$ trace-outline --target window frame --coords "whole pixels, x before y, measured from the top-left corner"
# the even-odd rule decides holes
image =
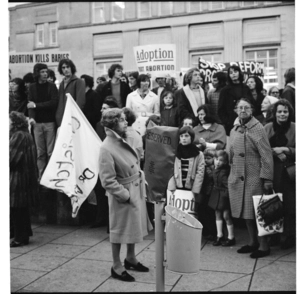
[[[57,46],[58,44],[58,22],[49,22],[49,46]],[[53,41],[52,38],[52,33],[53,29],[51,28],[51,24],[55,24],[55,29],[54,27],[56,37],[54,38],[56,38],[56,42],[51,42]]]
[[[149,15],[146,17],[141,17],[141,3],[143,2],[138,2],[137,5],[138,3],[137,8],[137,18],[139,19],[143,19],[150,18],[152,15],[152,7],[151,2],[145,2],[143,3],[148,3],[149,7]]]
[[[158,10],[158,16],[165,16],[169,16],[173,14],[174,6],[173,2],[171,1],[165,1],[167,2],[163,2],[164,3],[169,3],[170,5],[169,10],[169,14],[164,14],[162,15],[161,13],[162,7],[162,2],[160,2],[159,1]]]
[[[240,7],[244,7],[248,8],[249,7],[253,7],[258,6],[258,2],[256,1],[252,1],[255,3],[252,5],[247,6],[243,5],[246,3],[244,2],[249,3],[247,1],[243,1],[242,0],[241,5]]]
[[[122,64],[123,57],[119,57],[121,58],[100,58],[94,59],[94,76],[95,82],[99,76],[103,75],[107,75],[108,80],[110,79],[107,72],[108,68],[107,68],[105,73],[100,75],[98,74],[97,73],[97,63],[117,63]]]
[[[126,2],[122,2],[124,3],[124,9],[122,11],[122,16],[120,20],[114,20],[113,16],[114,14],[114,8],[116,4],[114,3],[116,2],[111,2],[111,12],[110,19],[112,22],[123,21],[125,20],[125,10]]]
[[[273,50],[277,50],[277,62],[278,66],[277,71],[277,77],[278,83],[267,83],[264,77],[264,88],[268,87],[267,91],[271,86],[275,86],[280,87],[282,81],[281,74],[281,60],[280,58],[281,54],[281,50],[279,46],[278,46],[272,45],[274,46],[256,46],[245,48],[243,50],[244,61],[247,61],[246,56],[246,52],[253,51],[267,50],[265,51]],[[269,60],[268,55],[267,56],[267,60]],[[266,73],[265,70],[264,73]]]
[[[36,40],[35,45],[36,43],[36,48],[41,48],[45,47],[45,23],[39,23],[41,24],[36,24]],[[41,45],[39,45],[39,32],[41,31],[43,32],[42,37],[43,40]],[[38,28],[41,27],[42,27],[42,30]]]
[[[204,55],[213,54],[211,55],[216,54],[221,54],[221,60],[223,60],[224,56],[224,49],[222,50],[218,50],[206,51],[196,50],[198,51],[193,51],[189,52],[189,63],[191,67],[195,66],[192,64],[192,56],[195,55],[199,55],[206,54]],[[217,61],[220,62],[224,62],[222,61]],[[215,63],[214,60],[213,63]],[[207,60],[210,61],[212,60]],[[198,65],[197,66],[198,68]]]
[[[104,23],[106,22],[105,17],[105,2],[92,2],[92,22],[96,24],[97,23]],[[98,21],[97,22],[95,18],[96,14],[96,9],[102,9],[103,13],[103,20]],[[102,3],[102,7],[96,7],[96,4],[99,4]]]

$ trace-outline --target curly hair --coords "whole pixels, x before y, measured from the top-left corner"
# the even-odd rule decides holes
[[[114,75],[116,69],[121,69],[123,72],[123,66],[120,64],[112,64],[108,70],[108,74],[109,78],[110,78],[112,79]]]
[[[197,112],[198,114],[202,109],[205,113],[205,119],[204,119],[206,123],[215,123],[216,121],[216,119],[211,112],[211,106],[209,104],[205,104],[198,107]]]
[[[136,115],[134,111],[131,108],[125,107],[122,109],[125,115],[127,123],[128,123],[128,126],[132,126],[132,125],[136,120]]]
[[[273,103],[272,114],[273,125],[278,125],[276,115],[277,109],[279,105],[283,106],[288,108],[289,114],[287,121],[287,125],[290,125],[291,122],[294,117],[294,110],[291,104],[288,100],[284,99],[279,99],[274,105]]]
[[[105,110],[104,110],[102,114],[101,123],[102,126],[112,129],[112,130],[116,130],[120,118],[122,113],[123,113],[123,110],[118,108],[110,108]]]
[[[260,93],[263,89],[263,84],[262,80],[258,77],[253,75],[251,75],[247,78],[246,83],[247,85],[248,80],[251,78],[253,78],[255,82],[255,89],[257,93]]]
[[[193,129],[191,127],[185,126],[179,129],[179,136],[183,134],[188,133],[191,137],[191,143],[193,143],[195,137],[195,133]]]
[[[28,122],[26,116],[22,113],[15,111],[11,111],[9,115],[9,118],[11,122],[11,131],[14,131],[28,129]]]
[[[194,72],[195,71],[199,72],[201,77],[203,78],[203,83],[204,81],[203,75],[201,75],[200,70],[197,68],[195,67],[190,69],[186,72],[184,79],[185,81],[185,83],[190,85],[192,78],[192,76]]]
[[[72,75],[76,73],[77,70],[75,65],[72,60],[68,59],[61,59],[58,65],[58,71],[62,76],[63,74],[62,68],[63,64],[65,64],[71,68]]]
[[[139,74],[139,72],[135,71],[134,72],[130,72],[128,76],[128,77],[132,77],[131,76],[136,79],[138,78]]]
[[[240,67],[236,65],[232,65],[228,67],[227,74],[227,80],[229,84],[233,84],[229,74],[230,73],[230,69],[233,69],[239,72],[239,76],[238,81],[239,79],[240,83],[243,83],[244,77],[243,72],[242,72]]]

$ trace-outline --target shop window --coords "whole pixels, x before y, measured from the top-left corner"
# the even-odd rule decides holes
[[[138,2],[138,17],[141,18],[147,18],[151,16],[151,2]]]
[[[172,14],[173,6],[173,2],[160,2],[160,14],[161,16],[168,15]]]
[[[96,23],[101,23],[105,22],[104,6],[104,2],[93,2],[93,22]]]
[[[58,44],[57,39],[57,22],[53,23],[49,23],[49,44],[50,46],[54,46]]]
[[[248,61],[259,61],[264,62],[264,86],[268,88],[269,87],[274,85],[278,86],[279,84],[279,70],[278,66],[279,62],[278,57],[278,50],[279,49],[275,48],[273,49],[251,50],[246,50],[245,53],[245,59]]]
[[[190,66],[193,67],[198,67],[200,57],[205,60],[214,63],[223,62],[223,53],[221,52],[206,52],[200,53],[202,52],[198,52],[196,53],[191,53],[190,56]]]
[[[105,76],[107,80],[111,79],[108,77],[108,70],[112,64],[118,63],[121,64],[121,59],[117,59],[115,60],[107,60],[95,61],[95,79],[96,79],[101,76]]]
[[[112,15],[111,20],[114,21],[120,21],[124,19],[125,2],[112,2]]]
[[[39,47],[43,47],[45,46],[44,35],[44,24],[38,24],[36,27],[36,46]]]
[[[185,8],[185,2],[181,2],[179,1],[177,2],[173,2],[173,12],[174,14],[183,13],[186,11]]]

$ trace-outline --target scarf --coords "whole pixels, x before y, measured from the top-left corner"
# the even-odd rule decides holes
[[[269,141],[272,148],[277,147],[281,147],[286,146],[287,142],[288,144],[288,140],[285,135],[285,134],[288,130],[290,126],[290,123],[285,123],[281,125],[280,125],[275,122],[273,123],[274,135],[271,137],[270,137]]]
[[[195,145],[191,143],[191,144],[185,146],[181,144],[178,145],[177,149],[176,156],[178,159],[182,159],[182,158],[186,159],[195,157],[199,155],[199,150]]]
[[[197,117],[198,115],[197,110],[199,106],[205,104],[205,95],[203,89],[200,87],[199,86],[200,96],[201,103],[198,107],[196,100],[192,90],[191,89],[189,85],[187,85],[183,87],[183,90],[193,110],[194,115]]]

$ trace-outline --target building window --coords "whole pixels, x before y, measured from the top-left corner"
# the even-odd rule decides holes
[[[218,1],[214,2],[210,2],[211,4],[211,9],[213,10],[222,9],[224,8],[223,3],[224,2]]]
[[[121,59],[117,59],[115,60],[107,60],[95,61],[95,79],[96,79],[101,76],[105,76],[107,80],[111,79],[108,77],[108,70],[112,64],[117,63],[121,64]]]
[[[53,23],[49,23],[49,45],[52,46],[57,45],[58,41],[57,43],[57,22]]]
[[[264,5],[269,5],[281,3],[283,1],[266,1],[265,0]]]
[[[36,27],[36,46],[39,47],[43,47],[45,46],[44,39],[44,24],[38,24]]]
[[[201,52],[190,53],[190,65],[193,67],[198,67],[200,57],[205,60],[214,63],[222,62],[223,60],[223,53],[221,52],[207,52],[199,53]]]
[[[278,49],[274,48],[274,49],[252,50],[246,50],[245,53],[245,59],[248,61],[259,61],[264,62],[264,85],[265,87],[278,86],[279,84],[279,77],[278,79],[279,74],[278,63],[279,65],[278,58]]]
[[[240,2],[233,2],[229,1],[231,2],[225,2],[224,4],[226,5],[226,9],[235,8],[240,6]]]
[[[245,7],[249,7],[257,5],[257,2],[253,1],[248,1],[250,2],[243,2],[243,6]]]
[[[151,2],[138,2],[138,18],[147,18],[151,16]]]
[[[101,23],[105,22],[104,6],[104,2],[93,2],[93,22],[96,23]]]
[[[162,16],[167,15],[171,15],[173,10],[173,2],[158,2],[160,3],[159,8],[160,6],[160,15]]]
[[[189,12],[199,12],[200,10],[200,2],[198,1],[192,1],[194,2],[190,2],[190,7]]]
[[[179,2],[173,2],[173,12],[174,14],[183,13],[186,11],[185,8],[185,2],[181,2],[177,1]]]
[[[112,2],[112,15],[111,20],[114,21],[119,21],[124,20],[125,3],[126,2]]]

